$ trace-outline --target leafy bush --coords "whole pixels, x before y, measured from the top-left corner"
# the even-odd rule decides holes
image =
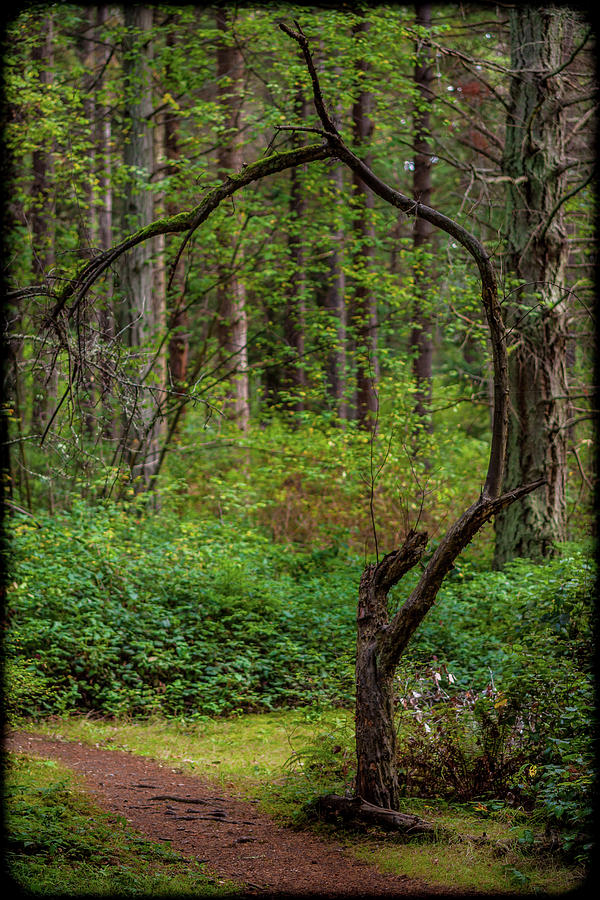
[[[12,578],[7,607],[10,639],[8,645],[11,660],[28,660],[30,677],[52,682],[56,697],[47,709],[58,712],[66,709],[93,710],[106,714],[206,715],[310,702],[316,695],[335,703],[350,700],[354,620],[354,596],[358,575],[356,563],[336,558],[331,550],[325,566],[322,552],[296,554],[271,544],[260,532],[212,522],[190,522],[167,516],[143,518],[117,507],[91,507],[79,504],[69,513],[38,517],[41,529],[21,520],[14,528]],[[12,678],[12,694],[19,687]]]
[[[437,796],[462,801],[488,797],[503,798],[510,795],[514,777],[527,760],[527,740],[523,738],[523,724],[519,704],[489,684],[482,693],[471,690],[448,693],[440,686],[444,673],[448,679],[450,688],[455,677],[444,668],[428,668],[399,699],[399,730],[398,759],[406,795],[427,797]]]
[[[5,716],[8,721],[12,723],[16,721],[21,717],[36,718],[44,709],[49,710],[53,708],[57,698],[49,679],[39,671],[35,661],[22,658],[14,658],[5,660],[4,671],[4,681],[2,698]]]
[[[354,687],[355,597],[363,562],[337,545],[304,551],[275,544],[266,534],[239,521],[190,520],[164,510],[159,517],[143,516],[133,507],[79,505],[53,516],[38,514],[39,528],[25,518],[14,518],[11,571],[6,612],[8,631],[6,646],[9,709],[18,714],[92,710],[107,715],[201,716],[315,703],[352,704]],[[540,565],[517,559],[502,572],[478,571],[474,559],[460,560],[443,586],[436,603],[409,646],[400,674],[399,694],[407,698],[411,689],[423,694],[423,667],[432,666],[428,678],[451,671],[455,683],[444,683],[447,697],[431,697],[426,706],[428,733],[415,717],[403,740],[403,765],[412,764],[412,790],[463,797],[502,797],[535,809],[544,821],[570,835],[575,853],[589,827],[593,748],[593,565],[581,550],[571,547],[567,556]],[[330,744],[324,739],[312,751],[311,772],[334,777],[351,744],[316,759]],[[410,572],[390,602],[401,602],[419,572]],[[427,762],[427,778],[418,774]]]

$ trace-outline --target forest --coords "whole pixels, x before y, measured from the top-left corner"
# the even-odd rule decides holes
[[[3,205],[2,416],[3,689],[8,873],[21,890],[48,895],[293,895],[354,896],[428,892],[563,893],[580,889],[592,873],[595,727],[596,355],[595,235],[596,37],[589,13],[575,4],[417,3],[405,5],[363,3],[163,5],[29,4],[10,16],[3,32]],[[184,816],[189,840],[129,817],[133,801],[93,800],[78,780],[92,757],[119,751],[122,783],[135,790],[134,760],[165,760],[188,780],[196,803],[223,802],[215,814]],[[227,851],[214,820],[247,826],[258,849],[263,827],[278,857],[291,833],[299,843],[289,866],[271,871],[265,854]],[[238,794],[254,805],[240,824],[229,805]],[[293,869],[318,839],[320,856]],[[211,840],[209,859],[185,850]],[[325,862],[340,841],[347,861]]]

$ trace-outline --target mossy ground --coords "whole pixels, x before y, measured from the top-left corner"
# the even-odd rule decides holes
[[[74,896],[223,896],[231,893],[236,885],[208,876],[200,862],[181,855],[134,832],[123,817],[108,814],[97,807],[84,792],[78,777],[55,761],[8,754],[5,763],[5,822],[7,837],[5,848],[5,871],[18,889],[27,895]]]

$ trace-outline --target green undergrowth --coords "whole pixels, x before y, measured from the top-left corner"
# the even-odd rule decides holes
[[[166,509],[157,517],[126,505],[77,503],[69,512],[11,519],[12,552],[5,615],[5,713],[14,725],[24,718],[48,730],[57,726],[86,741],[88,732],[106,744],[169,759],[258,793],[273,814],[300,823],[313,798],[325,790],[352,790],[354,758],[351,718],[345,711],[353,708],[356,592],[365,561],[340,543],[315,548],[276,544],[257,527],[241,520],[188,519]],[[565,865],[585,865],[592,851],[592,792],[594,781],[594,565],[588,548],[569,544],[556,558],[540,564],[518,559],[497,573],[471,548],[456,564],[400,663],[396,681],[401,772],[408,802],[481,803],[479,813],[524,811],[530,831],[545,832],[555,843]],[[420,572],[409,572],[390,597],[390,613],[404,599]]]
[[[263,531],[240,520],[187,519],[165,509],[159,516],[144,515],[133,506],[78,504],[68,511],[28,518],[17,515],[11,520],[11,554],[5,614],[8,626],[5,643],[8,715],[41,715],[79,711],[121,716],[203,717],[314,704],[347,706],[353,703],[356,596],[364,561],[339,542],[321,548],[275,544]],[[590,706],[594,564],[581,548],[571,547],[559,558],[543,564],[518,559],[502,572],[490,572],[472,551],[459,559],[443,585],[435,605],[410,643],[406,659],[416,665],[438,660],[450,668],[460,689],[483,689],[491,675],[502,688],[518,684],[549,699],[558,711],[564,695],[575,699],[573,718],[585,719]],[[406,597],[420,570],[408,573],[390,598],[392,608]]]
[[[171,850],[168,845],[151,841],[131,830],[123,817],[108,814],[97,807],[83,791],[80,780],[70,771],[54,761],[6,754],[4,774],[5,850],[5,870],[19,890],[27,895],[74,896],[229,896],[237,885],[208,876],[203,860],[183,856]]]
[[[479,891],[507,893],[561,893],[577,886],[584,877],[584,865],[567,862],[560,853],[535,852],[533,840],[539,836],[538,826],[527,812],[504,803],[454,803],[441,799],[403,798],[402,809],[435,821],[445,836],[431,841],[401,839],[376,829],[361,832],[322,823],[311,816],[311,801],[324,792],[343,793],[350,785],[352,773],[351,752],[352,712],[340,709],[319,709],[315,707],[192,722],[166,720],[126,721],[86,718],[81,716],[57,718],[27,726],[43,734],[112,749],[121,749],[169,762],[190,773],[215,778],[223,787],[260,801],[261,807],[282,824],[312,829],[321,835],[334,837],[359,858],[386,870],[422,879],[429,884],[446,885]],[[489,837],[489,844],[477,845],[464,836]]]
[[[207,716],[312,703],[317,697],[330,703],[351,700],[355,586],[360,572],[360,561],[349,559],[337,549],[305,551],[273,545],[264,533],[231,523],[180,520],[175,514],[145,517],[129,508],[78,505],[73,510],[19,521],[12,530],[11,578],[8,593],[7,675],[14,688],[9,694],[13,712],[30,715],[80,710],[116,715]]]

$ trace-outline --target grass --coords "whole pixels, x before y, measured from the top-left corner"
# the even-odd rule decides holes
[[[96,719],[79,716],[60,718],[56,717],[28,726],[41,734],[86,742],[109,749],[124,750],[175,763],[189,773],[212,777],[224,784],[244,790],[254,798],[265,783],[283,779],[283,765],[292,753],[314,736],[316,720],[320,730],[333,729],[351,720],[351,712],[332,710],[316,714],[311,709],[294,709],[224,718],[189,721],[154,719],[139,721]]]
[[[347,741],[353,715],[346,710],[292,710],[192,722],[162,720],[135,722],[74,717],[58,718],[26,726],[41,733],[114,749],[123,749],[167,761],[189,772],[209,776],[247,796],[260,799],[263,809],[283,822],[303,824],[301,805],[319,793],[344,790],[344,771],[332,775],[325,751],[320,758],[318,748]],[[531,826],[524,813],[506,808],[496,813],[476,810],[476,805],[460,805],[406,798],[405,811],[416,812],[439,823],[441,827],[454,833],[456,838],[431,841],[405,841],[374,829],[366,833],[336,832],[336,840],[342,840],[350,852],[385,871],[421,879],[430,884],[447,885],[483,892],[517,894],[541,893],[558,894],[579,887],[585,874],[579,867],[565,865],[560,858],[535,856],[517,842]],[[463,840],[460,836],[486,834],[494,843],[482,846]],[[332,826],[315,825],[321,834],[332,834]],[[309,745],[311,755],[301,753]]]
[[[99,809],[83,791],[77,776],[53,760],[41,760],[23,755],[7,754],[5,770],[5,822],[7,838],[5,845],[5,863],[7,872],[18,887],[28,895],[117,896],[223,896],[231,893],[237,885],[210,877],[200,862],[172,851],[164,844],[150,841],[131,830],[123,817],[112,815]]]

